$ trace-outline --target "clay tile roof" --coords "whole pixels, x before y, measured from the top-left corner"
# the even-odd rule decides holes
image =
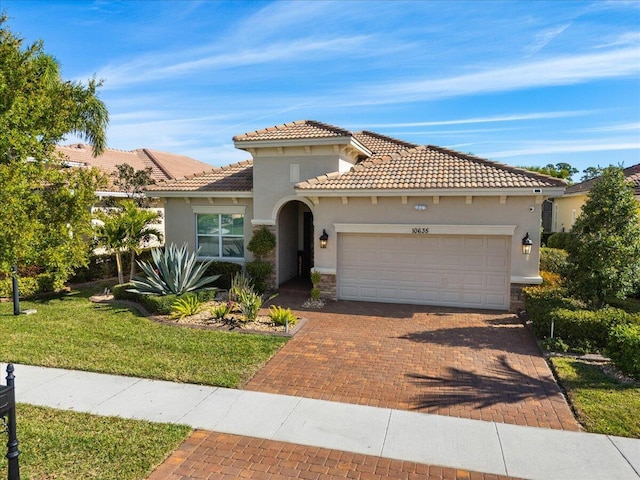
[[[270,140],[290,140],[320,138],[339,137],[351,136],[351,132],[341,128],[327,124],[311,120],[300,120],[297,121],[242,134],[233,137],[234,142]]]
[[[202,173],[188,176],[180,179],[163,182],[148,187],[147,191],[173,191],[196,192],[251,192],[253,187],[253,163],[251,159],[223,167],[217,167]]]
[[[375,155],[389,154],[404,149],[414,148],[419,145],[393,138],[373,132],[367,131],[362,131],[354,133],[353,137]]]
[[[634,185],[634,192],[636,195],[640,195],[640,164],[637,164],[622,170],[626,179]],[[595,177],[595,178],[572,185],[565,190],[565,194],[585,193],[590,190],[596,180],[601,177]]]
[[[479,188],[526,188],[561,187],[567,184],[563,181],[555,178],[483,159],[435,146],[421,146],[376,157],[362,162],[348,172],[338,177],[329,177],[313,183],[308,181],[297,184],[296,188],[303,190],[360,190],[379,189],[383,190],[398,189],[407,190],[416,189]]]
[[[84,144],[72,144],[74,145],[60,146],[56,147],[57,151],[74,166],[95,167],[109,175],[117,171],[117,165],[128,164],[136,170],[143,170],[151,167],[151,176],[156,182],[174,179],[211,169],[211,165],[199,161],[189,157],[146,149],[140,149],[128,151],[106,148],[101,156],[93,157],[92,147]]]

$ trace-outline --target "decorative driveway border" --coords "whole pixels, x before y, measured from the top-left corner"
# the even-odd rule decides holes
[[[428,413],[520,425],[576,431],[580,428],[531,334],[515,315],[504,312],[478,311],[433,307],[341,301],[329,303],[320,311],[300,310],[301,297],[277,297],[277,304],[292,307],[296,314],[310,319],[306,326],[242,388],[249,390]]]
[[[513,477],[486,474],[451,468],[441,467],[348,452],[214,432],[196,431],[160,466],[152,473],[148,480],[183,480],[199,478],[222,480],[243,478],[259,480],[279,480],[302,479],[321,480],[347,478],[357,480],[409,479],[414,480],[501,480]]]

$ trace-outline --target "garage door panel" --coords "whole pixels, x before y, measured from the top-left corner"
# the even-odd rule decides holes
[[[487,250],[500,252],[507,251],[509,247],[509,241],[508,237],[486,237],[486,246]]]
[[[463,275],[463,286],[465,287],[478,288],[482,289],[484,285],[484,276],[479,273],[475,274],[467,274]]]
[[[506,277],[505,275],[493,275],[490,274],[486,275],[486,285],[489,287],[498,287],[498,288],[507,286]]]
[[[340,234],[338,240],[338,296],[342,299],[455,306],[478,308],[507,309],[509,304],[509,280],[508,273],[510,238],[486,236],[430,236],[367,234]]]
[[[487,266],[490,268],[506,269],[507,267],[508,260],[505,255],[498,256],[500,255],[487,255]]]

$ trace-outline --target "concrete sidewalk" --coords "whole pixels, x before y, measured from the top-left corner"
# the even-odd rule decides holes
[[[31,404],[104,415],[190,425],[194,428],[320,447],[413,462],[530,479],[599,479],[640,480],[640,440],[609,436],[520,426],[311,399],[255,392],[23,365],[15,365],[16,387],[16,401]]]

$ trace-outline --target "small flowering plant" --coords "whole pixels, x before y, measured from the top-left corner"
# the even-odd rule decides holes
[[[234,302],[221,302],[211,308],[211,313],[214,318],[218,320],[224,319],[226,315],[230,314],[233,310],[234,306]]]

